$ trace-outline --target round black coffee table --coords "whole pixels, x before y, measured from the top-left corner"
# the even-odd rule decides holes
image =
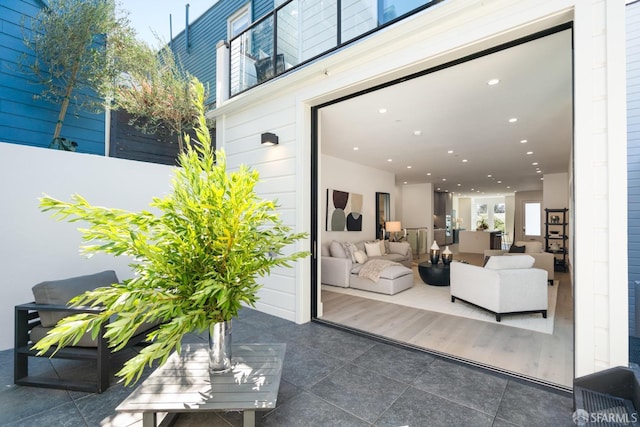
[[[440,263],[435,266],[428,261],[418,264],[418,271],[421,278],[424,283],[435,286],[450,286],[450,269],[449,265],[445,265]]]

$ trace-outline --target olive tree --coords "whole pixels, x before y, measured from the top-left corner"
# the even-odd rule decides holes
[[[22,68],[31,72],[37,81],[43,88],[35,97],[48,100],[59,106],[58,118],[53,135],[52,143],[58,140],[70,105],[78,111],[100,112],[112,95],[114,83],[121,73],[134,70],[144,64],[144,44],[135,38],[135,32],[130,26],[127,15],[117,10],[115,0],[50,0],[35,17],[22,23],[25,43],[29,50],[22,58],[21,63]]]

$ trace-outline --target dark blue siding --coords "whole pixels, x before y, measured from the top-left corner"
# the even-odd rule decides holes
[[[628,146],[627,150],[628,174],[628,258],[629,314],[630,336],[640,336],[635,324],[636,312],[640,307],[635,307],[636,281],[640,282],[640,1],[626,6],[627,16],[626,28],[627,32],[627,116],[628,128],[627,132]]]
[[[37,0],[0,0],[0,141],[32,146],[47,147],[52,139],[59,110],[58,106],[42,100],[34,100],[32,96],[40,91],[41,87],[35,83],[32,77],[20,71],[18,65],[20,58],[26,51],[21,26],[23,18],[28,26],[29,18],[36,15],[44,3]],[[92,114],[85,112],[76,112],[71,104],[60,135],[79,143],[78,152],[97,154],[104,154],[104,114]]]
[[[207,86],[209,91],[208,104],[213,104],[215,100],[216,86],[216,46],[219,41],[228,40],[227,33],[227,19],[242,7],[247,4],[247,0],[221,0],[189,25],[189,49],[187,50],[184,30],[173,38],[173,50],[187,71],[195,76]],[[251,8],[253,21],[273,10],[274,0],[253,0]]]

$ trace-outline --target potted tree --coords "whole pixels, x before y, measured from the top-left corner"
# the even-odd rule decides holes
[[[283,254],[284,248],[306,237],[306,233],[294,233],[280,221],[275,202],[258,198],[254,190],[259,178],[257,172],[243,165],[238,171],[227,172],[224,152],[213,150],[204,115],[204,89],[201,83],[193,79],[194,103],[199,113],[196,129],[197,141],[185,144],[172,184],[172,192],[164,198],[155,198],[150,205],[158,214],[148,211],[136,212],[93,206],[77,194],[68,203],[46,196],[41,199],[41,210],[52,212],[56,219],[85,222],[89,225],[81,230],[84,242],[83,251],[88,254],[96,252],[130,256],[135,277],[120,284],[99,288],[76,297],[71,301],[71,305],[101,307],[100,314],[79,314],[64,319],[34,347],[43,353],[51,347],[71,345],[89,331],[96,337],[101,324],[115,316],[107,326],[105,335],[111,347],[118,349],[125,345],[137,328],[147,322],[160,322],[162,326],[148,335],[149,345],[128,361],[117,374],[128,384],[139,379],[146,365],[158,360],[163,363],[174,349],[179,351],[182,337],[187,333],[208,331],[220,334],[215,338],[224,338],[227,326],[243,304],[254,306],[260,285],[255,280],[279,266],[290,267],[292,262],[309,254],[303,251]],[[226,348],[224,343],[215,343],[216,361],[212,360],[212,370],[228,369],[229,355],[218,353]]]

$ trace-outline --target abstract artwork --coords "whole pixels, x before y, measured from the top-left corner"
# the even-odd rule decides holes
[[[327,189],[327,206],[326,227],[327,231],[362,231],[362,216],[363,196],[360,194],[352,193],[331,189]]]

